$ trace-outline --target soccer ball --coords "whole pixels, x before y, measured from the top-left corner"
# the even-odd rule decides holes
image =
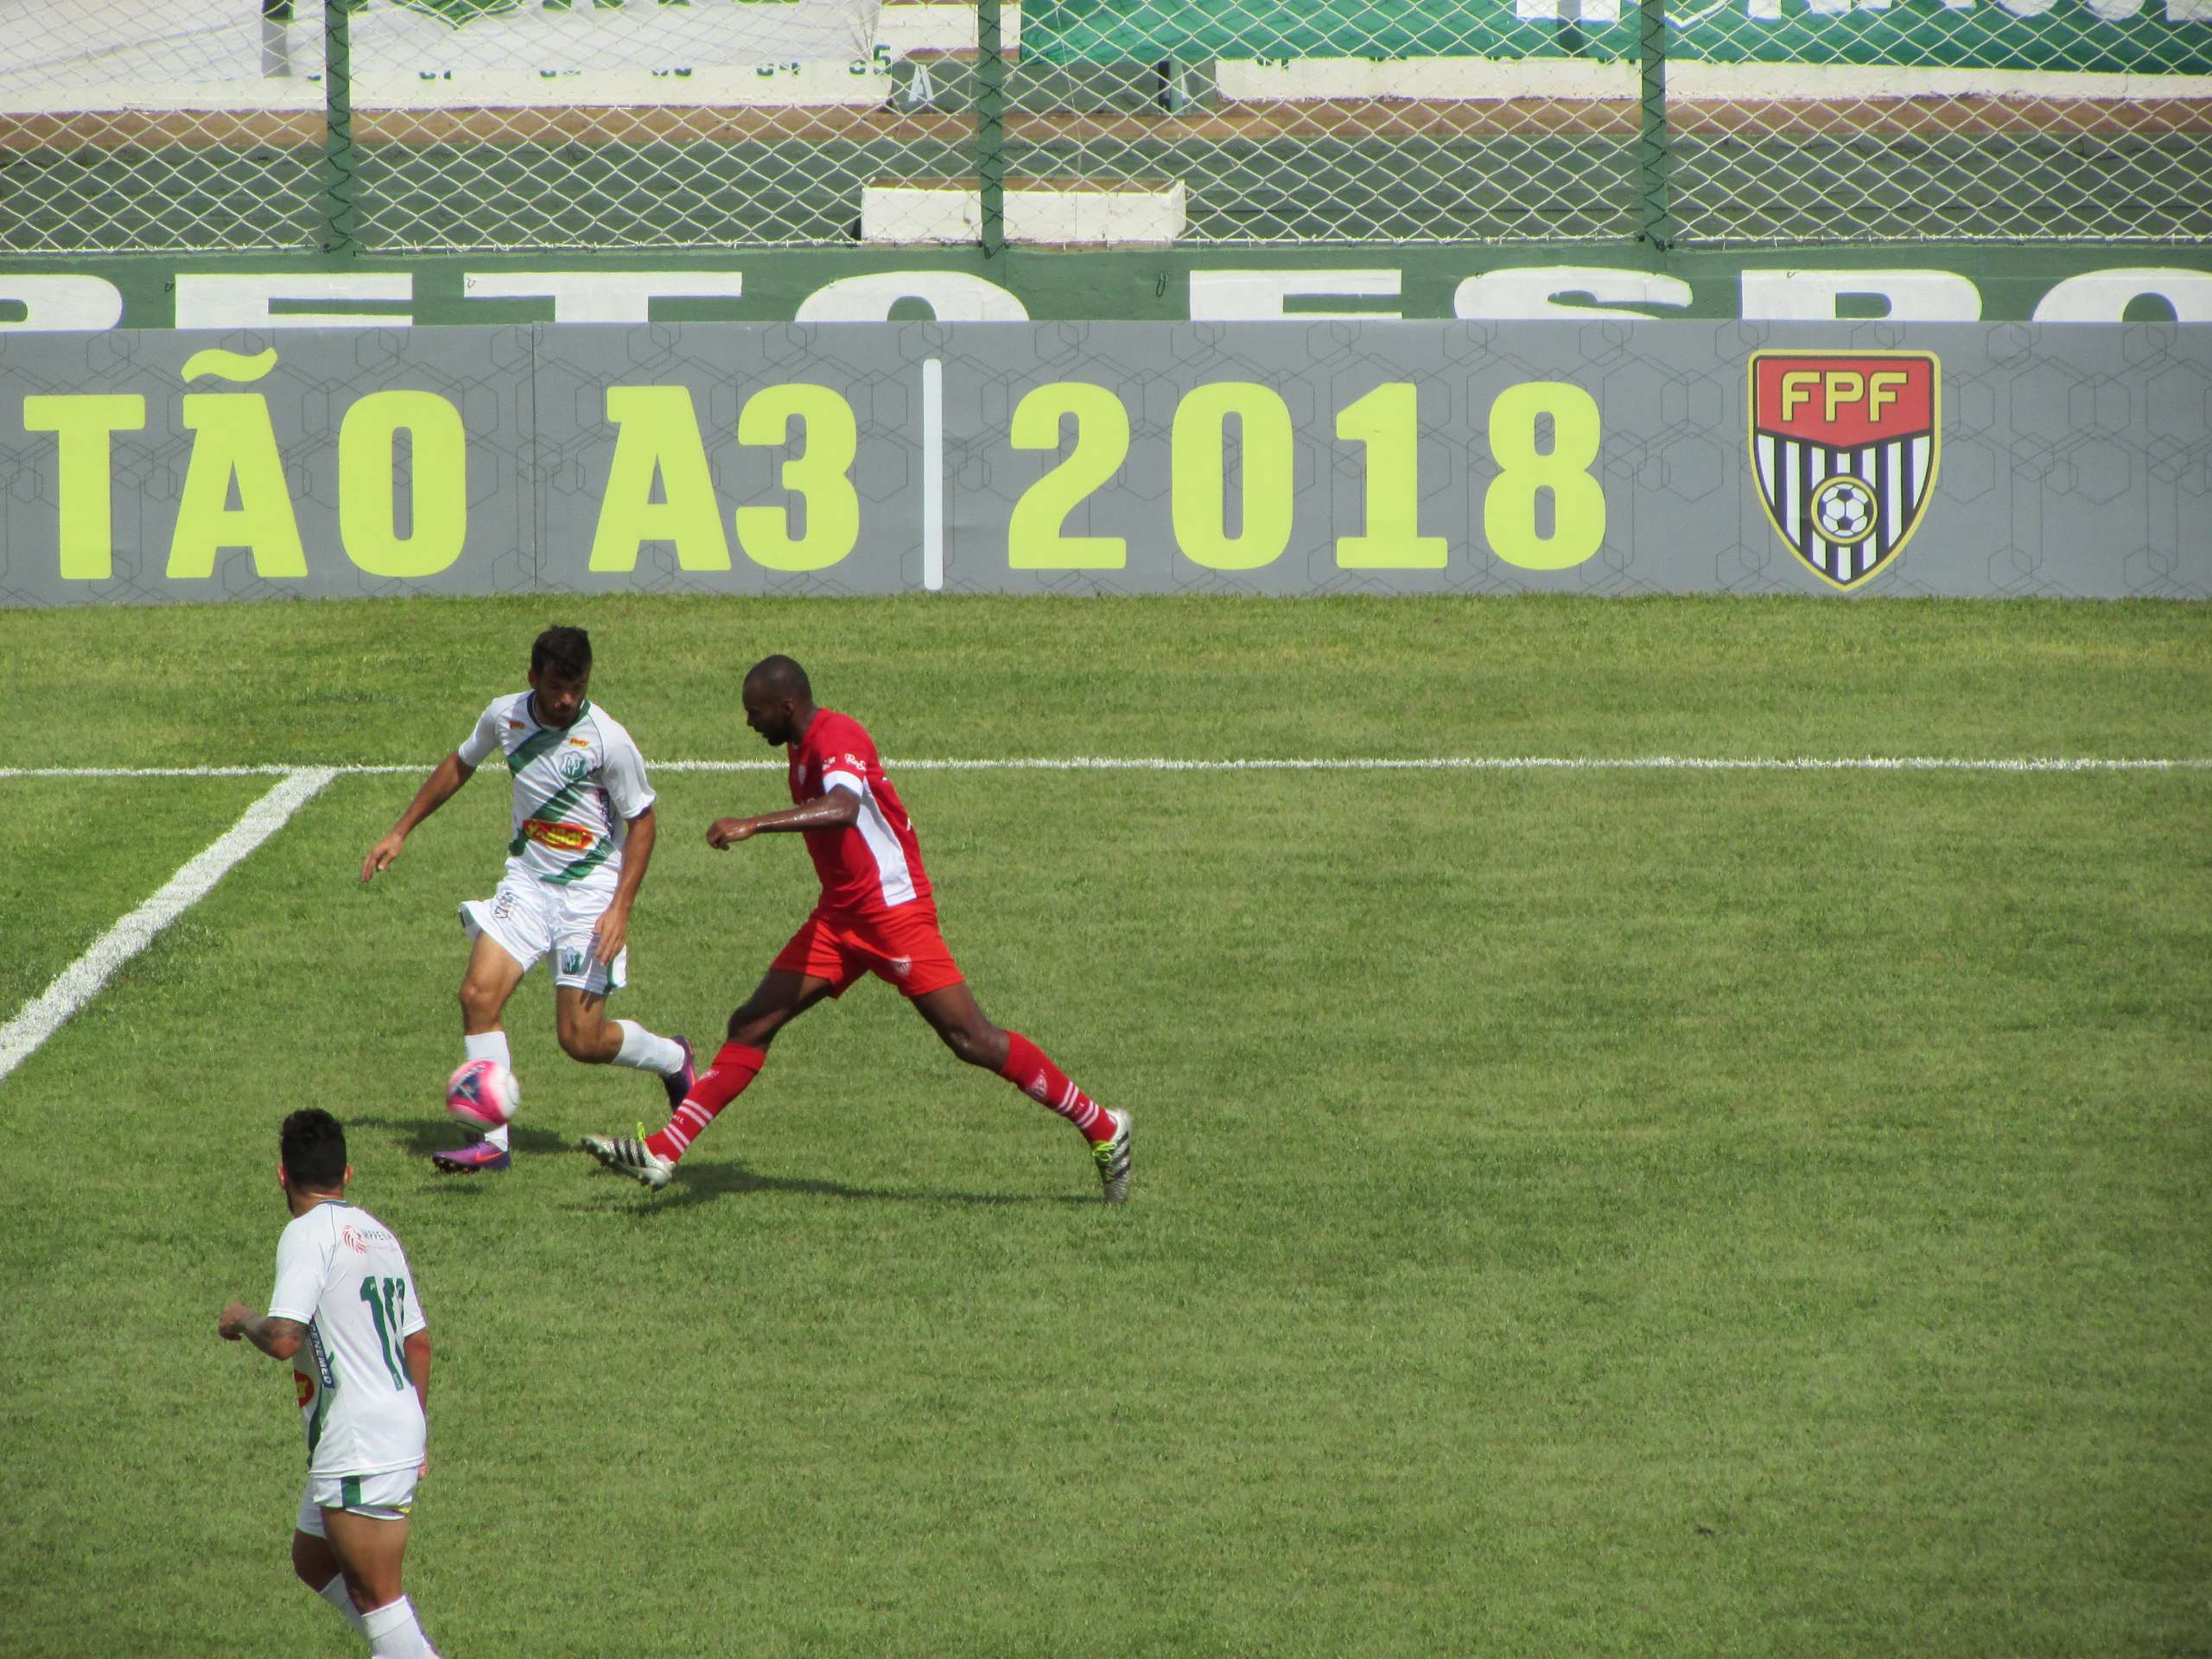
[[[448,1116],[470,1129],[483,1132],[501,1128],[512,1119],[519,1107],[519,1085],[508,1068],[493,1059],[475,1059],[466,1063],[451,1074],[447,1086],[446,1104]]]
[[[1852,478],[1839,478],[1829,482],[1815,497],[1815,517],[1820,534],[1829,542],[1848,544],[1865,539],[1873,529],[1875,505],[1872,493],[1864,483]]]

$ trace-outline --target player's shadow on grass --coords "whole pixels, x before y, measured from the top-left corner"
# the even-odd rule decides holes
[[[823,1179],[768,1175],[755,1171],[739,1160],[719,1160],[695,1166],[686,1163],[666,1189],[650,1196],[633,1187],[645,1209],[662,1210],[684,1207],[756,1192],[785,1193],[851,1200],[982,1205],[1097,1205],[1097,1197],[1064,1193],[988,1193],[863,1187]],[[607,1179],[629,1185],[626,1179],[601,1171]]]
[[[428,1117],[403,1120],[367,1116],[346,1118],[346,1128],[391,1132],[403,1153],[426,1160],[434,1153],[455,1149],[467,1142],[467,1132],[448,1119]],[[569,1149],[572,1144],[550,1130],[510,1125],[510,1145],[515,1153],[554,1153]]]

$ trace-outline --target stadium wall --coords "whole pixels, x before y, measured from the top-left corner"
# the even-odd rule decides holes
[[[2101,326],[1844,323],[1802,321],[1497,321],[836,325],[680,323],[0,332],[0,601],[16,606],[508,591],[766,593],[1697,593],[2212,597],[2212,327],[2149,322]]]
[[[978,247],[391,256],[156,255],[0,259],[0,335],[49,331],[663,321],[1258,321],[1291,318],[1548,320],[1886,320],[1899,322],[2212,322],[2212,245],[2006,246],[1936,243],[1903,245],[1807,245],[1745,252],[1566,244],[1511,248],[1382,246],[1056,251],[1011,248],[988,258]]]

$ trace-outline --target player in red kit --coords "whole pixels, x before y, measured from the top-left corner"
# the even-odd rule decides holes
[[[1086,1139],[1109,1204],[1126,1201],[1131,1179],[1131,1116],[1098,1106],[1025,1036],[999,1028],[984,1016],[942,937],[917,836],[867,731],[851,716],[815,706],[808,677],[796,660],[770,656],[749,671],[741,693],[748,725],[767,742],[787,747],[791,808],[756,817],[718,819],[708,830],[709,844],[721,850],[766,832],[803,832],[823,887],[817,906],[728,1024],[728,1039],[659,1131],[642,1138],[587,1136],[582,1145],[608,1167],[657,1190],[668,1183],[679,1160],[715,1116],[753,1081],[778,1030],[824,998],[839,996],[865,973],[895,985],[960,1060],[991,1070],[1072,1123]]]

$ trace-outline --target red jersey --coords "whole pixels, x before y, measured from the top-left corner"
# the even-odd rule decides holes
[[[851,827],[805,830],[803,835],[822,882],[822,906],[861,915],[880,914],[907,904],[929,901],[931,892],[911,819],[884,772],[874,742],[859,722],[842,714],[818,708],[798,743],[788,746],[790,791],[795,805],[822,798],[833,786],[845,786],[861,796],[860,817]]]

